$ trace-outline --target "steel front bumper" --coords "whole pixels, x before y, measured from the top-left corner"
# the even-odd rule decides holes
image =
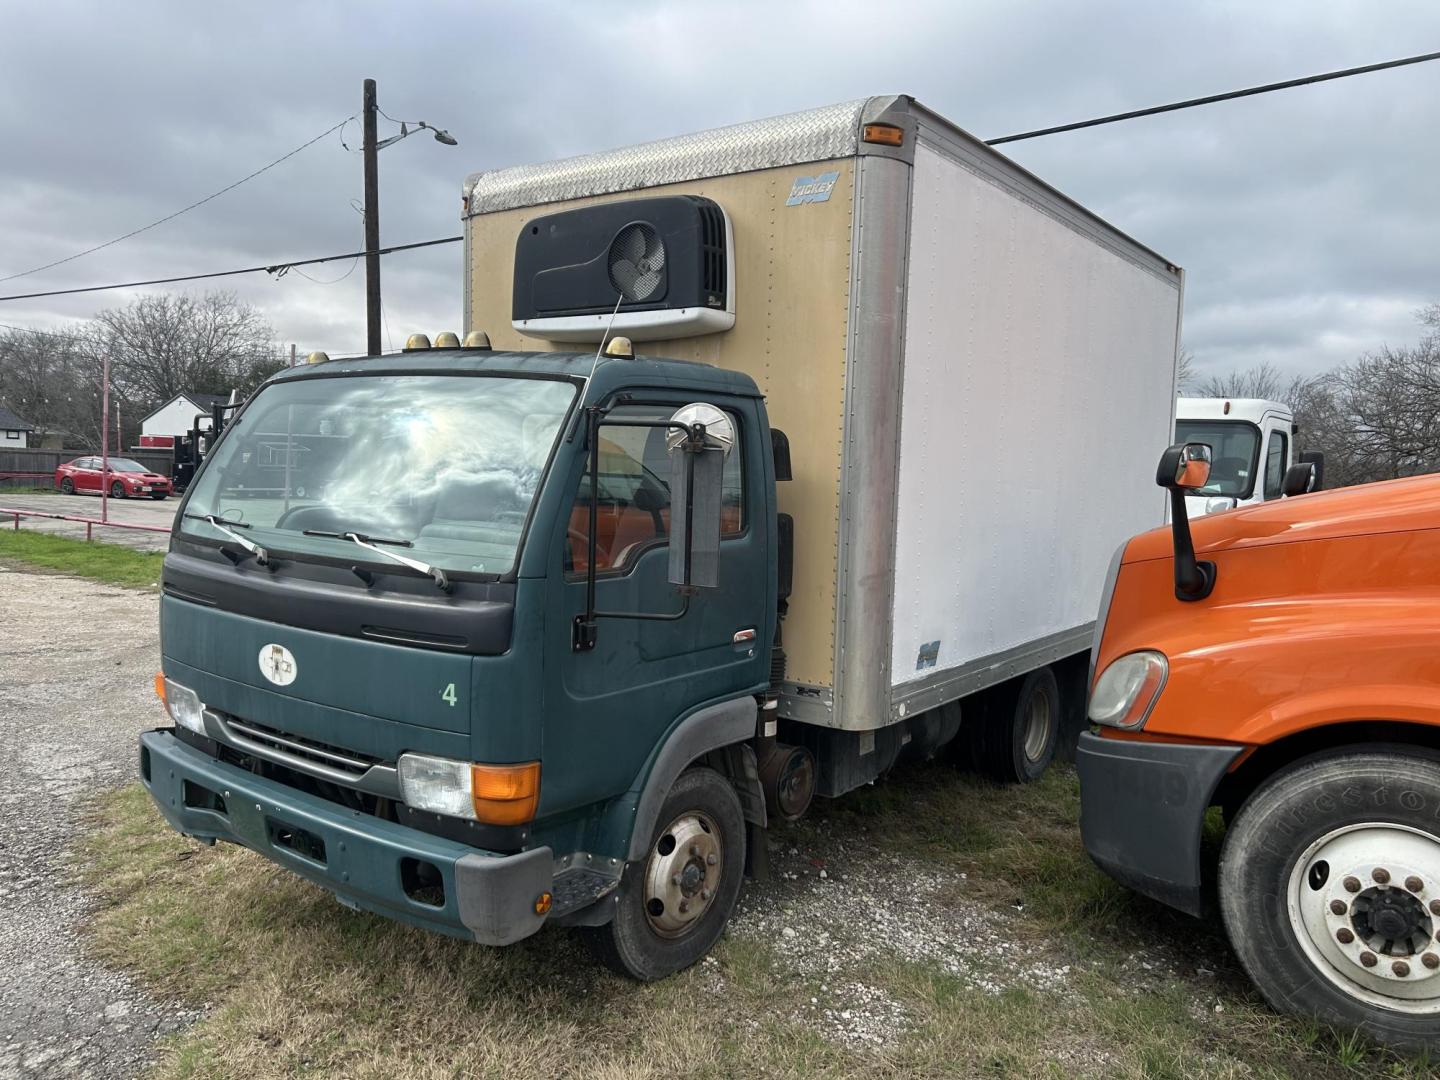
[[[553,856],[548,846],[504,857],[389,822],[298,791],[216,760],[180,741],[169,731],[159,730],[140,735],[140,775],[163,816],[177,831],[203,840],[224,839],[246,846],[333,892],[342,903],[416,925],[492,945],[510,944],[536,932],[545,919],[534,912],[537,898],[552,888]],[[407,878],[413,879],[414,859],[436,867],[443,884],[443,899],[433,904],[414,899],[406,890]]]
[[[1081,831],[1086,850],[1101,869],[1132,889],[1195,916],[1202,913],[1200,845],[1204,816],[1221,778],[1242,749],[1238,747],[1149,742],[1101,738],[1091,733],[1081,734],[1076,759],[1081,785]]]

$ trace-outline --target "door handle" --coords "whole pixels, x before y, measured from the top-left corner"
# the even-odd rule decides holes
[[[753,642],[756,638],[757,634],[756,629],[752,627],[736,631],[732,639],[732,643],[738,645]]]

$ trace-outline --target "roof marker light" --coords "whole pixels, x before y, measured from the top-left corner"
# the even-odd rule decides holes
[[[611,339],[605,348],[604,353],[607,357],[634,359],[634,351],[631,339],[623,336],[618,336]]]
[[[458,349],[460,346],[460,340],[457,335],[452,332],[446,331],[437,334],[434,340],[434,348],[439,349]]]
[[[463,344],[464,348],[478,350],[491,350],[492,347],[488,335],[484,331],[472,330],[466,334]]]
[[[864,125],[862,132],[862,142],[892,146],[902,146],[904,138],[904,132],[902,128],[896,125],[885,123],[873,123]]]
[[[431,348],[431,344],[429,339],[425,334],[417,333],[409,336],[406,341],[404,348],[406,352],[410,351],[427,350]]]
[[[328,354],[322,351],[313,351],[307,355],[306,364],[316,364],[330,361],[329,360]]]

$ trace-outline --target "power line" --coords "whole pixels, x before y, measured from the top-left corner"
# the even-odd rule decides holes
[[[1440,51],[1357,67],[1319,74],[1157,106],[1005,136],[986,141],[991,146],[1107,124],[1162,113],[1175,111],[1327,81],[1440,59]]]
[[[212,194],[168,215],[116,238],[94,246],[64,258],[24,271],[0,278],[0,283],[43,271],[69,262],[119,243],[174,219],[219,197],[289,159],[338,129],[355,117],[351,116],[259,169]]]
[[[1011,135],[987,141],[991,146],[1209,104],[1440,59],[1440,51],[1274,83]],[[353,252],[269,265],[132,282],[4,296],[0,296],[0,302],[159,285],[264,272],[277,274],[296,267],[364,256],[367,251]],[[461,241],[464,236],[453,236],[378,249],[376,253],[381,255]],[[353,115],[285,156],[289,157],[353,120]],[[32,273],[70,260],[66,259],[24,273]],[[224,192],[227,188],[193,205],[198,206]],[[182,210],[153,224],[159,224],[186,211]],[[100,247],[108,246],[126,238],[121,237]],[[268,169],[286,159],[282,158],[264,168]],[[0,279],[5,281],[23,274]],[[81,252],[71,260],[89,252]]]
[[[262,272],[277,274],[296,267],[314,265],[344,259],[356,259],[368,253],[364,250],[313,258],[228,270],[130,282],[4,296],[0,296],[0,302],[104,291],[227,277]],[[462,241],[463,236],[455,236],[398,245],[377,249],[375,254],[382,255]]]

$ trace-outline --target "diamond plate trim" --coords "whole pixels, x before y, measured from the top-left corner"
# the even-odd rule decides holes
[[[465,182],[466,217],[510,209],[770,168],[851,156],[857,152],[861,118],[869,98],[568,159],[472,174]]]

